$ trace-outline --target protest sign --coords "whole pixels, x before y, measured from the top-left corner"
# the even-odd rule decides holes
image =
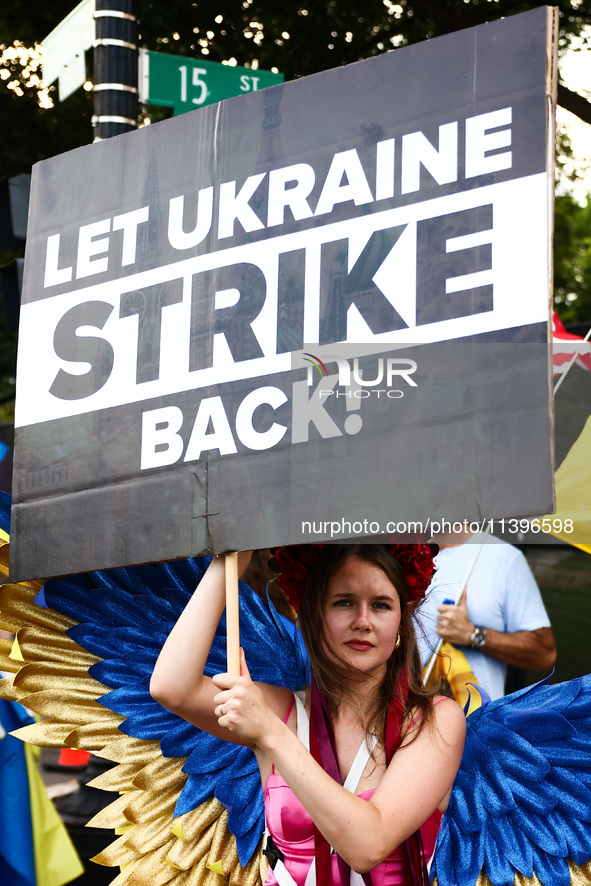
[[[205,552],[424,529],[444,518],[476,520],[550,512],[553,504],[548,346],[556,11],[540,9],[243,96],[44,161],[34,169],[19,340],[11,577],[22,578],[184,557]]]

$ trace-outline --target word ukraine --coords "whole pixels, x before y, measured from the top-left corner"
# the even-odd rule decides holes
[[[494,173],[512,168],[512,108],[503,109],[440,125],[437,144],[420,131],[379,141],[361,154],[354,149],[335,152],[322,179],[309,163],[298,163],[225,183],[168,199],[168,213],[158,214],[167,262],[148,268],[144,232],[153,221],[148,205],[45,237],[44,298],[23,306],[20,324],[44,367],[45,389],[41,389],[33,368],[20,370],[21,397],[16,422],[21,426],[147,401],[141,420],[140,469],[199,460],[206,451],[228,456],[242,447],[255,451],[309,440],[311,428],[323,439],[360,432],[360,400],[381,395],[377,376],[350,390],[347,420],[340,421],[332,403],[341,397],[342,371],[311,394],[305,381],[273,384],[273,377],[292,369],[292,354],[309,342],[320,347],[340,343],[382,345],[451,339],[507,326],[507,307],[513,296],[497,279],[499,267],[520,267],[515,261],[523,219],[515,221],[514,205],[527,206],[532,229],[546,217],[539,210],[546,193],[537,176],[494,183]],[[387,376],[401,375],[398,386],[388,383],[383,397],[393,404],[415,383],[407,372],[390,362]],[[252,389],[231,405],[211,388],[253,379]],[[196,406],[189,415],[184,399],[174,399],[194,390]],[[484,185],[468,182],[484,175]],[[461,178],[469,184],[450,189]]]
[[[317,184],[315,171],[310,164],[300,163],[247,177],[238,191],[236,180],[219,184],[217,199],[217,239],[222,241],[235,236],[237,222],[245,233],[251,233],[284,224],[287,208],[296,222],[333,213],[336,205],[352,202],[356,207],[395,197],[395,154],[398,140],[401,154],[399,192],[401,196],[419,192],[421,185],[421,170],[425,169],[439,186],[457,182],[461,169],[466,180],[512,167],[512,151],[500,149],[511,146],[511,107],[497,111],[468,118],[465,122],[465,155],[461,164],[459,156],[459,125],[456,121],[439,126],[439,143],[436,147],[420,131],[378,142],[375,147],[375,194],[371,189],[358,150],[338,151],[333,157],[315,206],[311,206],[310,197]],[[150,220],[150,206],[144,207],[81,226],[78,233],[76,266],[60,266],[60,234],[50,235],[47,240],[44,288],[70,282],[73,278],[80,279],[106,272],[116,250],[122,268],[136,262],[138,228]],[[184,229],[186,195],[170,198],[167,232],[168,243],[177,251],[193,249],[202,243],[213,229],[215,187],[199,190],[196,202],[196,222],[191,230]],[[266,221],[260,217],[251,204],[266,178],[268,186]],[[121,233],[117,247],[111,234]]]

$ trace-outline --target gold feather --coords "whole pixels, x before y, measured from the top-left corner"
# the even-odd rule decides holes
[[[115,799],[88,822],[89,827],[126,830],[93,860],[102,865],[123,867],[112,886],[222,886],[262,886],[259,851],[244,870],[239,865],[235,839],[229,831],[225,806],[213,798],[180,817],[174,818],[174,809],[188,776],[181,769],[187,758],[163,758],[157,740],[143,740],[125,735],[118,729],[124,719],[101,705],[100,698],[111,690],[90,676],[87,670],[101,659],[75,643],[65,632],[77,622],[68,617],[34,602],[44,582],[32,581],[0,587],[0,626],[16,634],[22,660],[16,660],[11,640],[0,642],[0,668],[15,676],[0,680],[0,697],[21,702],[43,719],[17,731],[19,738],[43,747],[70,747],[96,751],[101,757],[118,764],[89,783],[94,787],[116,793]],[[0,542],[0,573],[8,575],[8,545]],[[222,866],[223,875],[209,868]]]

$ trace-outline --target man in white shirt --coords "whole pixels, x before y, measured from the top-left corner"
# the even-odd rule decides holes
[[[425,666],[440,639],[462,648],[479,683],[493,699],[504,695],[507,663],[520,668],[545,671],[549,673],[556,659],[556,648],[552,629],[534,577],[522,553],[515,547],[493,536],[467,533],[432,539],[440,544],[440,551],[436,558],[437,571],[418,615],[419,627],[418,633],[419,649]],[[469,572],[470,574],[464,594],[459,598]]]

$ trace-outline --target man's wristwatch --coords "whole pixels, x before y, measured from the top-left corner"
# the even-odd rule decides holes
[[[472,634],[470,640],[470,644],[471,648],[478,649],[482,648],[486,643],[487,639],[485,630],[481,627],[475,626],[474,632]]]

